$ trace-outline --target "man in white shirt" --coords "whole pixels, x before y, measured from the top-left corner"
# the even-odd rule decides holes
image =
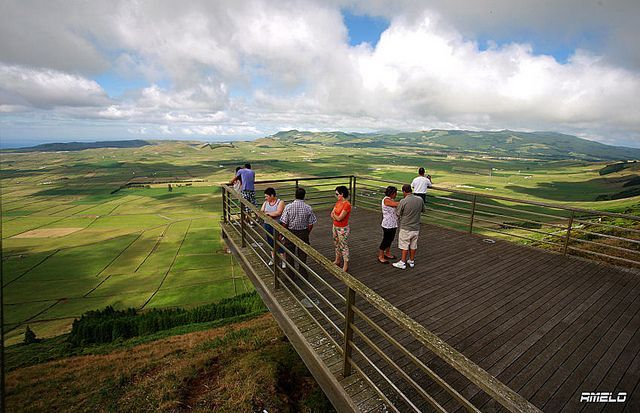
[[[425,169],[421,166],[418,171],[419,175],[412,181],[411,185],[413,189],[413,194],[421,197],[425,202],[426,200],[427,187],[428,188],[432,186],[431,176],[425,176]]]

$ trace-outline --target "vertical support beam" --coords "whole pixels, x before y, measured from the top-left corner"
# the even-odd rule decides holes
[[[469,233],[472,234],[473,232],[473,228],[475,213],[476,205],[477,195],[473,195],[471,212],[469,228]]]
[[[246,209],[242,203],[241,201],[240,203],[240,207],[241,217],[240,222],[241,220],[241,238],[242,240],[241,245],[243,248],[246,247],[246,228],[245,230],[246,224]]]
[[[221,186],[222,198],[223,221],[225,223],[229,222],[228,221],[228,216],[227,212],[228,208],[227,201],[227,194],[225,186]]]
[[[566,236],[564,248],[563,255],[566,255],[568,250],[568,245],[570,240],[570,236],[572,228],[572,224],[574,219],[575,212],[573,210],[570,217],[566,232]]]
[[[278,290],[280,287],[279,277],[280,265],[280,257],[278,253],[278,244],[277,246],[278,241],[279,233],[277,229],[273,226],[273,252],[274,286]]]
[[[354,321],[354,315],[353,306],[355,302],[355,291],[347,286],[346,307],[344,336],[343,353],[343,376],[346,377],[351,375],[351,365],[350,361],[352,354],[352,346],[353,332],[352,325]]]
[[[349,176],[349,192],[351,195],[353,201],[354,192],[353,194],[353,176]]]
[[[352,206],[355,206],[356,204],[356,193],[357,189],[356,184],[357,177],[355,176],[353,176],[352,191],[352,203],[351,201]]]

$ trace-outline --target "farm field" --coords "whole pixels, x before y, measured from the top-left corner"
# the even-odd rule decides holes
[[[194,142],[156,142],[137,148],[108,148],[59,152],[2,153],[2,235],[5,325],[7,344],[19,342],[27,324],[40,336],[52,336],[68,331],[74,318],[87,311],[111,305],[116,308],[134,307],[141,309],[201,305],[253,290],[251,284],[228,254],[224,253],[219,228],[221,200],[218,185],[230,179],[236,166],[248,161],[252,163],[259,179],[274,179],[298,176],[358,175],[407,182],[412,179],[418,166],[424,166],[438,186],[475,192],[617,212],[635,210],[640,202],[639,196],[596,202],[625,190],[624,184],[639,173],[637,166],[602,176],[598,173],[608,163],[567,160],[504,159],[464,154],[436,156],[409,146],[367,148],[327,145],[321,141],[301,143],[265,137],[253,142],[237,142],[232,145],[207,146]],[[128,188],[122,186],[134,178],[164,179],[164,183]],[[166,184],[173,181],[172,190]]]

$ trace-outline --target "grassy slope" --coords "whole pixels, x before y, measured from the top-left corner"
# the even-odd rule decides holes
[[[299,358],[269,314],[251,320],[224,327],[170,337],[132,347],[128,346],[108,353],[73,357],[13,370],[7,375],[7,406],[9,411],[18,412],[59,411],[213,411],[277,411],[284,412],[311,411],[324,412],[332,409]]]

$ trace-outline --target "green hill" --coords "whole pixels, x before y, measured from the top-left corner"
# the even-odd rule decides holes
[[[78,142],[56,143],[44,144],[28,147],[6,150],[8,152],[44,152],[67,151],[79,151],[88,149],[111,148],[137,148],[153,144],[143,140],[123,140],[121,141],[110,141],[88,142]]]
[[[283,142],[303,144],[319,144],[365,148],[410,147],[414,150],[430,150],[434,152],[447,152],[481,154],[506,157],[548,159],[552,160],[573,159],[596,161],[640,159],[640,149],[611,146],[565,134],[550,132],[485,131],[437,130],[396,133],[358,133],[330,132],[311,132],[292,130],[277,133],[269,138]]]

